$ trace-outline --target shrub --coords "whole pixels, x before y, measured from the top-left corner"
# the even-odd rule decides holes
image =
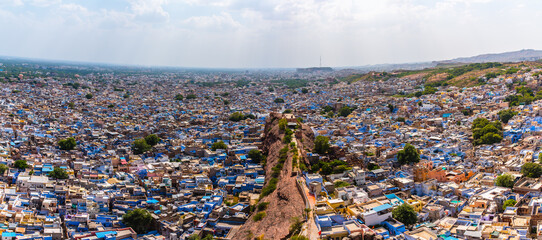
[[[253,219],[256,223],[257,222],[263,219],[266,215],[266,213],[262,211],[263,212],[258,212],[258,213],[254,215]]]
[[[339,180],[334,182],[334,186],[335,188],[339,188],[349,186],[351,185],[349,183],[344,181]]]
[[[257,205],[257,209],[258,211],[262,211],[266,210],[269,204],[269,202],[262,202]]]
[[[506,210],[507,207],[511,207],[516,206],[514,205],[518,202],[517,201],[513,199],[508,199],[510,200],[506,200],[503,205],[503,210]]]
[[[275,191],[277,186],[276,186],[278,182],[278,178],[272,178],[267,185],[263,188],[261,193],[260,198],[262,198],[269,195],[270,194]]]

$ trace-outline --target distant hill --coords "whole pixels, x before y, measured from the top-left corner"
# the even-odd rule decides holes
[[[484,54],[471,57],[466,57],[443,61],[439,61],[440,64],[445,63],[473,63],[496,62],[513,62],[530,61],[534,61],[542,59],[542,50],[525,49],[525,50],[501,53],[491,54]]]
[[[384,71],[407,70],[419,70],[436,67],[455,67],[472,63],[479,63],[496,62],[507,63],[527,61],[533,61],[542,60],[542,50],[525,49],[517,51],[501,53],[485,54],[469,57],[465,57],[446,60],[426,62],[395,64],[383,64],[349,67],[356,70],[360,73],[366,73],[372,71]]]

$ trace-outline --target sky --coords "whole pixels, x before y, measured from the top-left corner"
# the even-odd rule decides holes
[[[321,57],[323,66],[339,67],[391,63],[404,63],[442,60],[488,53],[494,53],[524,49],[542,49],[542,0],[527,0],[0,0],[0,56],[11,56],[46,59],[151,66],[170,66],[216,68],[285,68],[318,66]]]

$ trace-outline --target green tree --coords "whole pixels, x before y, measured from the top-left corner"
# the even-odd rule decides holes
[[[151,150],[152,146],[148,144],[145,140],[146,139],[141,138],[134,141],[132,145],[132,150],[134,154],[142,154],[150,150]]]
[[[499,143],[502,139],[503,135],[502,130],[502,126],[501,122],[497,121],[491,122],[484,118],[478,118],[473,121],[473,123],[471,127],[473,135],[472,135],[474,140],[473,143],[474,145],[489,144]]]
[[[302,88],[301,92],[304,94],[308,93],[308,89],[306,88]]]
[[[518,202],[517,201],[513,199],[508,199],[510,200],[506,200],[503,205],[503,210],[506,210],[507,207],[511,207],[516,206],[514,205]]]
[[[64,169],[57,167],[55,167],[53,171],[50,172],[48,176],[52,178],[59,179],[65,179],[69,178],[68,174]]]
[[[285,102],[284,99],[280,98],[277,98],[273,101],[276,103],[284,103]]]
[[[526,163],[522,166],[521,171],[521,172],[524,176],[532,178],[539,178],[542,174],[542,167],[540,164],[536,163]]]
[[[8,171],[8,167],[4,164],[0,164],[0,175],[3,175],[4,174],[7,169]]]
[[[240,112],[235,112],[231,114],[229,118],[230,121],[238,122],[245,119],[245,116]]]
[[[253,149],[248,152],[248,157],[252,159],[253,161],[257,163],[261,162],[264,158],[263,154],[259,150],[255,149]]]
[[[405,165],[403,164],[407,164],[416,163],[420,161],[420,157],[418,152],[416,148],[410,144],[408,143],[407,143],[402,150],[400,150],[397,154],[397,158],[400,164]]]
[[[186,97],[186,99],[190,100],[191,99],[195,99],[198,97],[194,94],[188,94]]]
[[[510,188],[512,188],[514,184],[514,178],[512,175],[508,174],[503,174],[499,176],[495,179],[495,184],[498,186]]]
[[[152,222],[152,217],[150,213],[146,210],[144,209],[139,208],[129,211],[125,214],[124,213],[122,221],[126,226],[130,227],[139,234],[143,234],[148,232],[151,228]]]
[[[390,112],[390,113],[394,111],[395,110],[395,106],[391,104],[388,104],[387,106]]]
[[[492,79],[497,77],[497,74],[493,72],[490,72],[485,75],[486,79]]]
[[[155,134],[151,134],[149,135],[144,138],[146,143],[150,145],[150,146],[154,146],[160,142],[160,138],[156,135]]]
[[[17,160],[14,162],[14,166],[19,169],[27,169],[25,168],[29,167],[26,160]]]
[[[511,118],[517,114],[517,112],[510,109],[505,109],[507,110],[502,110],[498,112],[499,119],[504,123],[506,124]]]
[[[321,135],[320,135],[318,136],[317,136],[314,142],[315,146],[314,147],[314,151],[319,154],[326,154],[330,146],[329,142],[329,138]]]
[[[473,122],[472,127],[471,127],[473,130],[477,128],[482,128],[489,124],[491,122],[485,118],[476,118]]]
[[[88,99],[92,99],[93,98],[93,94],[89,93],[84,96]]]
[[[60,149],[65,150],[67,151],[72,150],[76,147],[76,142],[74,138],[70,137],[69,138],[63,139],[58,142],[58,147],[59,145]]]
[[[369,162],[367,166],[368,170],[372,170],[371,171],[373,170],[380,169],[380,166],[372,162]]]
[[[331,164],[327,163],[322,163],[320,170],[320,172],[322,175],[326,175],[326,176],[332,173],[333,171],[333,166],[332,168]]]
[[[514,95],[510,95],[505,98],[505,101],[509,102],[510,106],[527,105],[531,103],[533,101],[537,99],[534,95],[532,89],[528,87],[522,86],[516,88],[516,94]]]
[[[401,222],[406,225],[411,225],[416,223],[417,221],[417,214],[413,208],[409,205],[405,203],[392,210],[392,214],[393,218]]]
[[[352,109],[350,107],[346,106],[342,107],[339,111],[339,115],[343,117],[346,117],[352,113]]]
[[[351,168],[345,165],[337,165],[339,166],[334,166],[332,171],[334,174],[346,172],[345,171],[351,170]]]
[[[333,107],[332,107],[328,105],[327,105],[323,107],[322,110],[322,114],[326,113],[331,112],[333,111]]]
[[[211,147],[212,150],[215,151],[218,149],[227,149],[227,145],[222,141],[218,141],[214,143],[213,143]]]
[[[176,94],[174,99],[178,101],[182,101],[184,98],[184,96],[180,94]]]
[[[464,109],[460,111],[462,112],[464,116],[469,116],[473,114],[473,110],[471,109]]]

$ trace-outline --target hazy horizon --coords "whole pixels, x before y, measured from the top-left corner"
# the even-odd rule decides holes
[[[426,62],[473,56],[481,54],[506,52],[524,49],[542,49],[542,43],[536,39],[542,36],[536,23],[542,22],[542,2],[521,0],[515,1],[493,0],[388,0],[378,1],[314,0],[266,0],[254,1],[232,0],[115,0],[98,3],[80,0],[0,0],[0,23],[4,28],[4,36],[0,41],[0,55],[35,59],[140,66],[247,69],[252,68],[293,68],[318,66],[322,56],[322,66],[339,67]]]

